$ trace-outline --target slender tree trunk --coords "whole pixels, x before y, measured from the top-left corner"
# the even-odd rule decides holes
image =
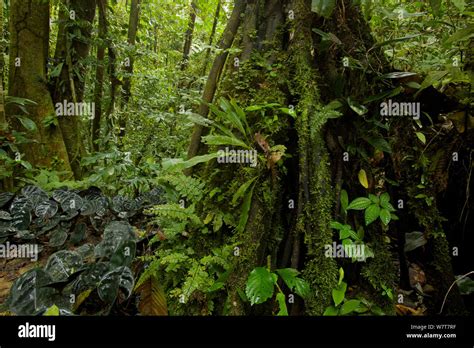
[[[35,166],[43,166],[61,171],[71,172],[71,168],[68,155],[60,127],[53,124],[45,125],[44,120],[55,116],[55,111],[51,97],[46,84],[46,67],[48,54],[49,34],[49,1],[37,0],[12,0],[10,8],[10,40],[9,91],[10,96],[25,98],[35,101],[36,105],[28,107],[28,116],[36,123],[37,131],[27,134],[34,142],[21,148],[26,154],[26,159]],[[22,114],[19,108],[11,103],[7,108],[7,116],[16,130],[23,130],[13,116]]]
[[[61,66],[59,76],[53,80],[52,96],[54,103],[80,103],[84,101],[85,76],[87,67],[84,61],[89,55],[92,26],[95,15],[95,0],[63,0],[60,5],[59,26],[55,54],[55,63]],[[60,125],[68,152],[72,168],[76,179],[80,179],[82,175],[80,161],[85,152],[86,146],[83,135],[81,117],[88,117],[92,115],[70,115],[58,117]]]
[[[130,14],[128,32],[128,41],[129,49],[135,45],[136,37],[138,29],[139,19],[140,4],[140,0],[132,0]],[[131,96],[131,81],[133,73],[133,69],[134,59],[133,54],[130,54],[127,59],[125,63],[125,69],[126,73],[123,80],[122,101],[122,109],[127,107],[129,100]],[[122,115],[120,119],[120,130],[119,134],[121,138],[125,135],[126,121],[125,115]]]
[[[185,34],[185,38],[183,50],[183,55],[181,64],[180,68],[183,72],[186,69],[189,63],[189,59],[191,48],[194,30],[196,17],[197,6],[195,0],[192,0],[191,2],[188,26]]]
[[[5,47],[3,42],[4,38],[4,19],[3,4],[0,7],[0,133],[2,137],[7,136],[8,133],[10,133],[9,127],[7,121],[5,110],[4,89],[4,66],[5,68],[4,55]],[[8,177],[0,181],[0,188],[4,191],[9,191],[13,190],[13,177]],[[4,151],[10,152],[10,156],[12,151],[3,146],[4,144],[0,143],[0,147],[3,147]]]
[[[222,71],[228,55],[227,50],[231,47],[240,24],[242,14],[245,8],[245,1],[241,0],[236,0],[231,16],[228,22],[218,46],[221,52],[215,59],[212,66],[203,92],[202,101],[199,108],[198,113],[203,116],[206,117],[209,111],[208,103],[213,101],[220,75]],[[192,158],[198,153],[203,129],[202,125],[195,125],[193,129],[190,145],[188,149],[188,158]],[[192,173],[188,170],[188,174]]]
[[[109,103],[106,110],[105,114],[106,118],[105,126],[105,131],[109,133],[113,133],[114,125],[112,115],[114,111],[115,107],[115,103],[117,91],[118,87],[124,83],[117,78],[116,71],[116,59],[117,55],[112,41],[109,37],[108,28],[109,24],[107,19],[104,15],[104,36],[106,37],[108,57],[108,65],[107,70],[110,83],[109,98]]]
[[[97,50],[97,63],[95,75],[94,97],[95,109],[95,113],[92,124],[92,145],[94,151],[99,151],[100,128],[101,124],[102,110],[103,84],[104,80],[104,72],[105,70],[104,65],[106,37],[106,0],[97,0],[97,4],[99,16],[99,22],[98,26],[99,32],[99,42]]]
[[[3,54],[5,49],[3,41],[4,40],[3,29],[4,23],[3,4],[0,8],[0,129],[4,129],[1,127],[7,127],[6,122],[5,108],[4,99],[4,91],[3,87],[4,75],[4,58]]]
[[[209,39],[209,44],[208,42],[209,47],[207,48],[206,49],[204,62],[201,75],[205,75],[205,74],[207,70],[208,62],[210,57],[211,49],[212,44],[213,44],[216,31],[219,20],[220,13],[221,7],[221,0],[218,0],[214,17],[213,25]]]

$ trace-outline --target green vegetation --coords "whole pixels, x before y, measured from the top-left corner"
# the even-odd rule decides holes
[[[311,0],[162,0],[4,0],[1,7],[0,112],[0,258],[6,259],[0,270],[0,313],[11,315],[420,315],[438,314],[461,315],[474,313],[471,277],[461,277],[474,269],[468,246],[473,242],[472,185],[474,33],[474,4],[466,0]],[[24,256],[30,245],[37,254]]]

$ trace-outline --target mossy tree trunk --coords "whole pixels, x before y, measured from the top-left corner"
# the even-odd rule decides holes
[[[99,151],[99,143],[102,114],[102,105],[103,89],[105,66],[105,61],[106,35],[107,30],[106,25],[106,0],[97,0],[98,14],[99,17],[98,22],[98,31],[99,41],[97,49],[97,63],[95,75],[94,95],[95,109],[95,114],[92,123],[92,132],[91,137],[92,147],[94,151]]]
[[[126,73],[123,79],[122,100],[122,109],[126,108],[129,102],[131,95],[131,90],[133,71],[134,59],[132,51],[134,48],[139,24],[140,4],[140,0],[132,0],[131,2],[129,22],[128,29],[128,36],[127,40],[129,47],[128,46],[129,53],[127,59],[125,63],[125,71]],[[122,138],[125,134],[127,113],[121,113],[119,125],[120,126],[119,137]]]
[[[187,29],[185,33],[185,37],[183,49],[183,54],[182,61],[180,67],[182,71],[186,70],[189,63],[189,57],[190,55],[193,36],[196,18],[196,12],[198,8],[195,0],[191,1],[188,25]]]
[[[34,165],[47,167],[60,171],[71,172],[71,168],[68,155],[60,127],[56,125],[43,123],[46,119],[54,120],[55,112],[51,96],[47,87],[46,64],[47,66],[49,35],[49,1],[37,0],[12,0],[10,10],[10,49],[9,78],[9,95],[34,101],[36,105],[27,107],[29,117],[36,123],[37,131],[28,133],[33,142],[20,148],[26,155],[26,159]],[[13,115],[22,114],[21,110],[13,104],[9,104],[6,111],[10,122],[16,130],[24,130]]]
[[[374,223],[365,227],[351,211],[351,222],[365,229],[364,243],[369,244],[374,256],[361,263],[338,261],[325,255],[325,245],[340,240],[330,227],[331,221],[340,219],[339,198],[342,186],[348,191],[350,199],[393,190],[385,184],[380,188],[380,172],[389,169],[390,164],[383,163],[387,168],[372,171],[362,159],[355,156],[347,163],[343,163],[343,153],[347,151],[347,145],[359,141],[353,137],[364,118],[354,117],[354,112],[347,106],[344,117],[332,120],[322,108],[334,99],[361,101],[380,92],[380,76],[391,68],[373,39],[360,7],[349,0],[338,0],[332,13],[326,18],[311,12],[311,0],[248,0],[240,11],[243,15],[232,45],[240,50],[239,54],[229,56],[216,92],[217,78],[212,80],[211,93],[205,95],[205,102],[214,101],[214,95],[235,99],[243,106],[258,104],[279,103],[295,110],[296,120],[280,117],[267,140],[271,145],[284,144],[292,158],[285,161],[286,171],[257,170],[259,178],[255,187],[246,228],[233,236],[233,241],[239,243],[240,255],[235,261],[228,283],[229,314],[240,315],[255,311],[242,300],[239,292],[244,291],[248,275],[254,267],[266,265],[266,256],[272,256],[272,267],[291,267],[299,269],[311,286],[311,296],[303,303],[298,301],[290,307],[291,314],[321,315],[332,302],[332,290],[337,283],[338,267],[343,266],[352,285],[348,297],[360,295],[381,306],[386,314],[395,314],[394,302],[382,294],[384,287],[393,289],[397,287],[397,267],[400,255],[386,228]],[[238,178],[240,184],[251,178],[246,170],[220,168],[219,175],[214,179],[216,188]],[[207,130],[196,125],[188,155],[192,157],[203,152],[204,147],[198,142]],[[357,172],[365,165],[369,176],[370,185],[366,191],[359,183]],[[432,256],[436,259],[446,261],[446,244],[435,242],[437,250]],[[260,124],[262,115],[248,114],[250,125]],[[323,40],[318,30],[332,35],[332,40]],[[207,117],[208,109],[203,103],[200,114]],[[213,164],[200,174],[207,177]],[[295,209],[289,208],[289,199],[295,200]],[[256,140],[253,145],[257,150],[259,146]],[[442,280],[449,286],[451,280]],[[263,130],[252,128],[255,133]]]
[[[55,65],[61,67],[58,75],[53,81],[52,94],[54,103],[79,103],[84,101],[85,76],[87,65],[85,59],[89,56],[92,25],[95,15],[96,0],[63,0],[60,5],[58,34],[55,52]],[[80,161],[84,154],[87,144],[84,140],[81,118],[85,115],[58,116],[58,121],[61,128],[75,178],[80,179],[82,175]]]

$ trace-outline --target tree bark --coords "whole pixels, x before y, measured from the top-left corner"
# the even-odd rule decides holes
[[[183,55],[181,65],[180,67],[181,71],[185,71],[189,63],[189,59],[191,48],[194,30],[196,17],[197,6],[195,0],[192,0],[191,2],[189,18],[187,29],[185,34],[185,38],[183,50]]]
[[[3,6],[0,6],[0,129],[7,129],[5,110],[4,97],[4,89],[3,85],[4,77],[4,56],[3,56],[5,49],[3,42],[4,38],[3,32],[4,20]]]
[[[220,13],[221,7],[221,0],[218,0],[214,17],[213,25],[211,31],[208,45],[211,46],[213,44],[216,31],[219,20]],[[204,75],[206,73],[211,51],[211,47],[207,47],[206,50],[204,62],[202,72],[201,74]]]
[[[139,19],[140,4],[140,0],[132,0],[131,5],[129,21],[128,32],[128,40],[129,50],[135,45],[136,37],[138,29]],[[122,101],[122,108],[126,107],[128,103],[131,96],[131,81],[133,73],[133,69],[134,59],[133,54],[129,54],[128,59],[125,65],[125,76],[123,80]],[[119,122],[120,128],[119,136],[122,137],[125,135],[126,119],[124,115],[122,115]]]
[[[104,81],[104,73],[105,69],[104,64],[105,53],[106,35],[107,28],[106,27],[106,0],[97,0],[97,4],[99,16],[98,30],[99,42],[97,49],[97,63],[95,75],[94,97],[95,109],[95,113],[92,124],[92,146],[94,151],[100,151],[99,143],[101,123],[102,111],[103,83]]]
[[[66,172],[66,178],[71,171],[68,155],[60,127],[53,124],[47,125],[43,124],[46,118],[54,118],[55,112],[51,96],[47,88],[46,75],[46,67],[48,55],[49,37],[49,1],[37,0],[12,0],[10,10],[10,49],[9,78],[9,95],[14,97],[25,98],[35,101],[36,105],[28,107],[29,116],[36,124],[38,130],[27,135],[35,142],[21,147],[26,154],[26,159],[35,166],[42,166]],[[10,104],[7,108],[7,116],[14,128],[20,130],[20,126],[13,116],[22,113],[17,106]]]
[[[61,69],[58,77],[53,80],[52,95],[54,104],[66,102],[80,103],[84,101],[85,74],[88,66],[83,62],[89,55],[92,26],[95,15],[95,0],[62,0],[60,9],[58,33],[55,54],[55,61],[57,65],[61,64]],[[91,115],[70,115],[57,117],[61,128],[75,178],[79,180],[82,176],[82,170],[80,162],[85,152],[87,144],[84,140],[81,117],[91,117]]]

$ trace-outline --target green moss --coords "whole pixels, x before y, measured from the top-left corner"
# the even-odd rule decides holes
[[[292,65],[294,73],[290,90],[299,100],[296,108],[298,112],[297,127],[300,164],[300,190],[304,190],[301,196],[304,200],[303,214],[299,217],[297,229],[300,233],[304,234],[304,239],[308,252],[303,275],[312,288],[311,296],[305,301],[307,315],[321,315],[326,307],[331,304],[331,292],[337,281],[337,265],[334,259],[325,257],[324,250],[324,245],[332,243],[332,232],[329,226],[332,216],[332,207],[334,198],[332,194],[329,166],[329,158],[324,139],[324,131],[323,127],[327,120],[324,115],[318,112],[318,108],[321,104],[319,92],[317,85],[318,77],[317,71],[312,67],[311,48],[311,41],[307,39],[312,33],[304,15],[297,15],[305,13],[305,5],[303,1],[296,4],[295,17],[303,20],[294,22],[294,45],[292,49]]]
[[[396,285],[397,279],[396,269],[392,260],[393,256],[389,249],[389,244],[384,241],[384,235],[378,230],[373,229],[368,235],[371,249],[374,253],[374,257],[368,258],[361,271],[362,276],[368,281],[372,288],[370,292],[370,298],[382,308],[387,315],[395,315],[395,309],[392,301],[385,296],[382,296],[383,286],[393,289]]]

